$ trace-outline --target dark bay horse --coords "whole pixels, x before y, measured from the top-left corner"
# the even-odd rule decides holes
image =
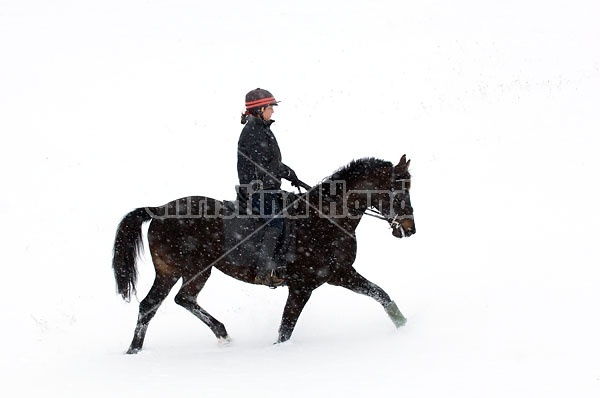
[[[325,283],[344,287],[354,292],[369,296],[381,304],[397,328],[407,321],[396,305],[385,291],[359,274],[353,266],[357,248],[355,231],[362,217],[369,209],[388,222],[395,237],[410,236],[416,232],[409,193],[410,187],[409,162],[404,154],[397,165],[379,159],[367,158],[354,161],[297,198],[297,204],[307,209],[305,215],[296,219],[296,239],[294,260],[287,264],[286,284],[289,290],[279,330],[278,343],[290,339],[299,316],[314,290]],[[175,298],[176,303],[184,307],[206,324],[220,341],[227,342],[229,337],[224,325],[197,304],[197,297],[210,275],[213,266],[231,277],[254,284],[256,270],[252,267],[241,267],[228,261],[224,242],[223,219],[218,217],[203,217],[198,209],[202,206],[213,215],[223,207],[223,202],[204,197],[190,197],[174,201],[162,207],[136,209],[125,216],[118,226],[114,246],[113,267],[118,293],[127,301],[135,290],[137,276],[136,261],[142,247],[142,223],[149,221],[148,237],[149,247],[156,273],[155,279],[149,292],[139,305],[139,313],[133,339],[127,353],[136,353],[141,350],[149,322],[176,282],[182,278],[184,283]],[[169,208],[177,210],[170,216]]]

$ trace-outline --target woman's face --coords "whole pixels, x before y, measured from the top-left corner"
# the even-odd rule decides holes
[[[274,112],[273,106],[271,105],[266,107],[264,107],[262,112],[263,118],[265,121],[269,121],[271,118]]]

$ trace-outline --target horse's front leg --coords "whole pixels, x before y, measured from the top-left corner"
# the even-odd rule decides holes
[[[285,306],[279,331],[279,336],[276,343],[281,343],[290,339],[298,319],[304,307],[311,296],[312,292],[312,289],[300,288],[296,288],[292,286],[289,286],[288,298]]]
[[[346,288],[357,293],[369,296],[381,304],[392,321],[397,328],[403,326],[407,321],[403,314],[400,311],[395,303],[385,291],[377,285],[371,282],[358,273],[353,267],[344,272],[338,272],[328,283]]]

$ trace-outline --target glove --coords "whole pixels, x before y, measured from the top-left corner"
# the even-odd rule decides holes
[[[311,187],[299,180],[296,174],[292,169],[287,166],[285,166],[287,171],[287,176],[283,176],[282,178],[284,178],[290,181],[292,186],[293,186],[299,189],[302,188],[307,189],[311,189],[309,188]]]

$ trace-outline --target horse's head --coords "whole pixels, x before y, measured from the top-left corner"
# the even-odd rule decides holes
[[[378,209],[388,221],[392,229],[393,235],[398,238],[407,237],[416,233],[416,230],[410,198],[411,176],[408,169],[410,164],[410,160],[406,161],[406,155],[403,155],[398,165],[392,167],[390,171],[385,173],[384,181],[382,183],[383,187],[389,186],[389,194],[384,195],[377,205]]]

